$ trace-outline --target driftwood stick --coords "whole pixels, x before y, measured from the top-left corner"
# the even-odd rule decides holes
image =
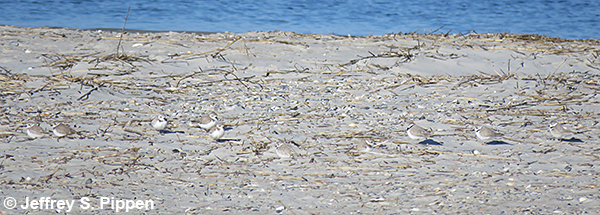
[[[122,39],[125,29],[126,24],[128,17],[128,16],[130,12],[130,8],[129,6],[128,10],[124,23],[121,33],[117,47],[116,52],[116,56],[118,56],[120,47],[121,45]]]

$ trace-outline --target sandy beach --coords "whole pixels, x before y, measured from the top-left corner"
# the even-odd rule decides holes
[[[196,34],[181,32],[120,32],[55,28],[27,28],[0,25],[0,109],[0,167],[1,213],[88,214],[322,214],[600,214],[600,96],[600,40],[571,40],[533,35],[493,34],[450,35],[436,34],[395,34],[365,37],[266,32]],[[226,129],[222,139],[215,142],[204,129],[193,126],[193,121],[214,111]],[[27,201],[44,198],[76,202],[73,208],[31,208]],[[412,140],[405,131],[411,123],[432,129],[433,135],[425,140]],[[477,140],[474,130],[482,125],[503,133],[502,137],[487,141]],[[153,208],[116,209],[117,200],[153,202]],[[74,129],[75,133],[59,139],[52,133],[52,126],[62,123]],[[276,149],[281,143],[291,144],[297,152],[292,158],[280,157]],[[563,124],[572,134],[557,138],[549,132],[549,124]],[[37,124],[45,130],[45,137],[31,139],[26,132],[28,126]],[[159,132],[150,125],[153,118],[162,114],[168,121],[168,127]],[[372,143],[370,150],[362,150],[355,145],[366,140]],[[7,199],[16,200],[15,209],[7,207]]]

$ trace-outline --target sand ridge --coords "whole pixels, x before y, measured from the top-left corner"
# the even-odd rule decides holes
[[[123,35],[120,52],[115,52],[121,34],[115,32],[52,28],[26,28],[1,26],[0,88],[2,169],[0,180],[3,194],[18,200],[48,196],[67,199],[110,197],[121,199],[153,199],[156,209],[134,213],[273,213],[296,214],[365,213],[392,214],[423,213],[598,213],[600,197],[598,187],[599,97],[600,44],[594,40],[565,40],[532,35],[485,34],[459,35],[428,35],[412,34],[365,37],[297,34],[292,32],[265,32],[196,34],[176,32],[130,33]],[[213,141],[204,130],[188,126],[189,122],[213,111],[227,128],[222,141]],[[78,133],[65,138],[48,137],[29,140],[23,129],[41,120],[41,128],[51,132],[51,126],[61,122],[72,126]],[[474,128],[484,124],[505,134],[503,140],[486,145],[476,139]],[[412,122],[433,129],[435,133],[429,140],[419,143],[408,138],[405,128]],[[564,123],[577,133],[574,139],[558,141],[549,134],[548,125],[553,122]],[[282,142],[294,142],[298,147],[298,157],[280,159],[274,149]],[[160,133],[149,125],[153,116],[164,114],[169,121],[168,132]],[[365,152],[352,149],[356,138],[373,140],[372,150]],[[113,209],[77,210],[78,213],[111,214]]]

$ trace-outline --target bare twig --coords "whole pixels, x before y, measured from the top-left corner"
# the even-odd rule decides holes
[[[94,91],[99,89],[99,88],[104,86],[104,83],[102,83],[98,86],[96,86],[86,93],[78,98],[77,100],[84,100],[88,99],[90,94]]]
[[[133,147],[123,152],[121,152],[109,155],[98,157],[94,159],[102,159],[107,158],[120,156],[120,155],[136,153],[142,148],[140,147]]]
[[[119,40],[116,51],[116,56],[118,56],[118,54],[121,44],[122,39],[125,29],[126,24],[128,17],[128,16],[130,12],[130,8],[129,6],[128,10],[124,23],[121,34]]]
[[[189,55],[185,56],[181,56],[173,58],[174,59],[186,59],[198,56],[204,55],[208,55],[210,53],[214,53],[210,55],[214,58],[215,58],[219,57],[221,52],[223,51],[233,44],[241,39],[241,37],[238,37],[231,42],[225,46],[217,49],[205,52],[194,54]]]
[[[347,63],[339,65],[341,67],[347,66],[355,64],[360,61],[365,59],[376,58],[385,58],[402,57],[404,58],[403,62],[407,62],[411,60],[412,60],[413,55],[409,53],[397,52],[386,52],[379,54],[376,55],[369,51],[369,52],[371,55],[352,60]]]
[[[48,183],[49,179],[50,181],[56,173],[57,172],[60,170],[60,167],[56,167],[58,168],[52,172],[52,173],[45,177],[44,182],[47,183]]]
[[[280,201],[282,200],[278,200],[279,203],[283,206],[284,206],[284,208],[288,210],[288,211],[294,215],[296,215],[291,209],[284,204],[282,204],[284,203]]]
[[[200,66],[198,66],[199,70],[198,72],[195,72],[182,78],[179,80],[178,81],[176,85],[176,87],[180,87],[179,86],[182,80],[192,77],[197,74],[199,73],[203,73],[204,72]]]
[[[568,58],[565,58],[562,63],[557,66],[554,71],[547,76],[545,80],[547,80],[554,75],[555,72],[565,63]]]

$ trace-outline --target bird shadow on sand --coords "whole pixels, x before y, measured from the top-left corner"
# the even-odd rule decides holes
[[[569,138],[571,139],[560,139],[558,140],[562,142],[577,143],[583,143],[584,141],[580,139],[573,137]]]
[[[438,142],[432,139],[426,139],[428,140],[424,140],[418,143],[418,144],[425,145],[436,145],[440,146],[443,145],[442,142]]]
[[[159,130],[159,133],[162,134],[166,134],[181,133],[186,133],[183,131],[178,131],[174,130],[176,131],[168,130]]]
[[[239,141],[237,142],[241,141],[241,139],[227,138],[224,138],[216,140],[216,142],[222,142],[235,141]]]
[[[501,141],[495,140],[493,141],[489,141],[491,142],[484,143],[484,145],[511,145],[511,144],[504,141]]]

